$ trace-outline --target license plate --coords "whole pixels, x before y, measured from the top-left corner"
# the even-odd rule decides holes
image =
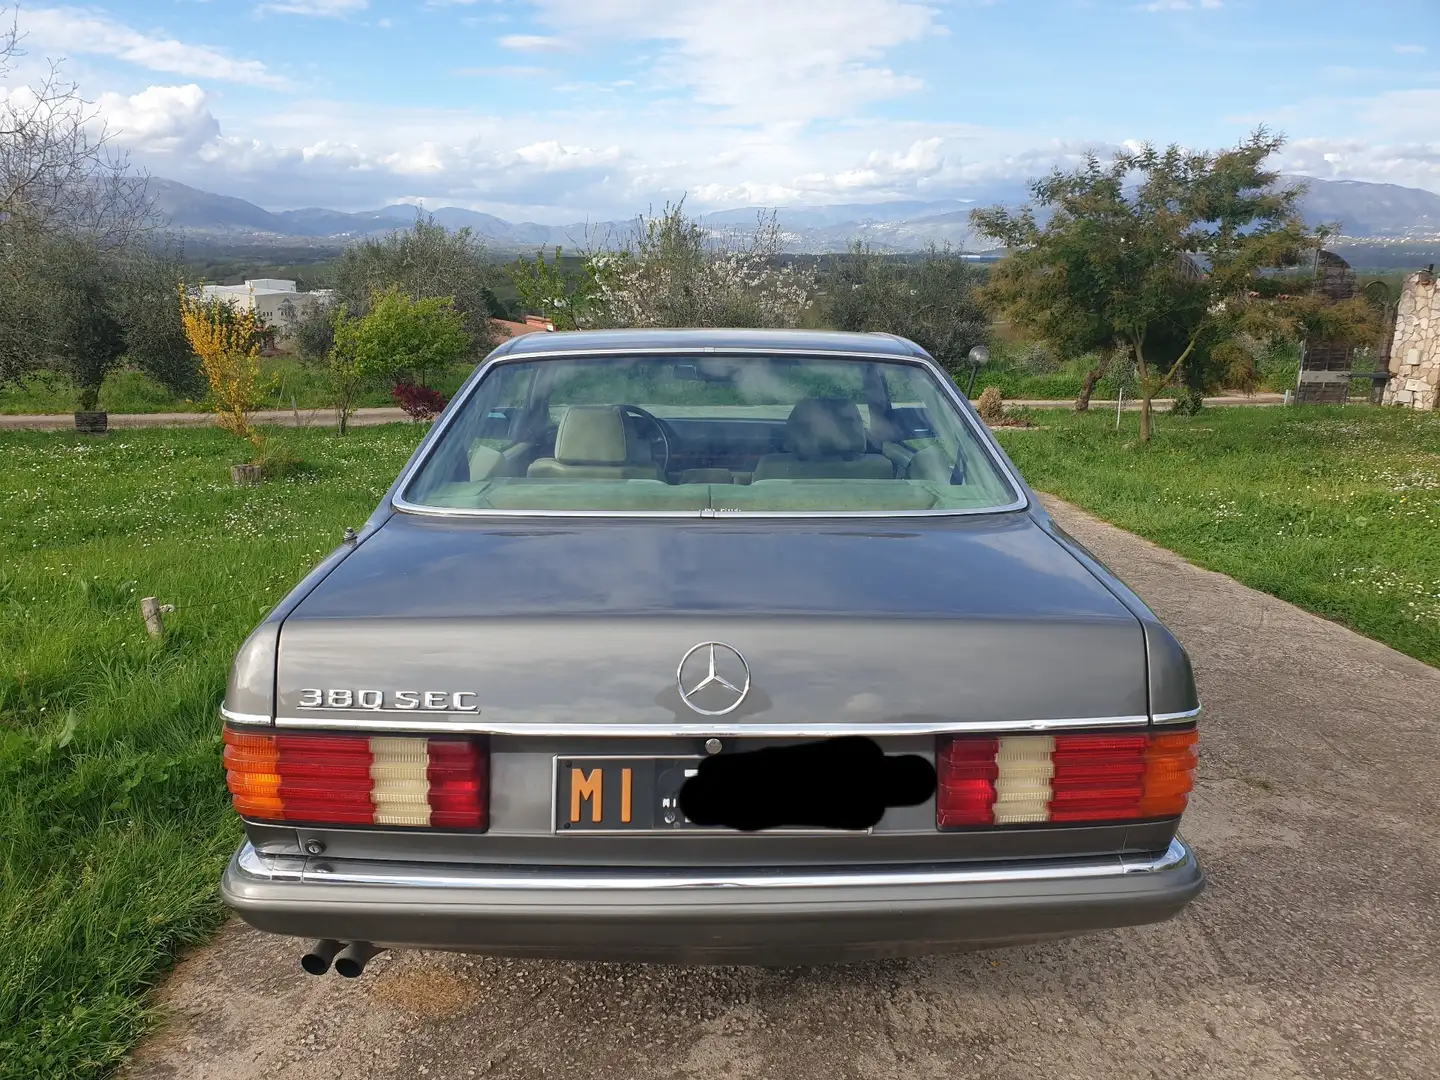
[[[668,831],[703,828],[687,821],[677,807],[680,787],[696,768],[699,757],[556,757],[555,762],[554,828],[556,832],[599,832]]]

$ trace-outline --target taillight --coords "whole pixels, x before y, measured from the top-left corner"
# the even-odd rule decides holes
[[[488,823],[488,753],[482,741],[466,738],[249,733],[227,728],[224,733],[227,784],[237,813],[250,819],[332,825],[368,825],[484,829]]]
[[[1197,731],[1180,731],[1103,734],[988,736],[957,736],[941,742],[937,749],[936,821],[939,828],[1074,822],[1124,821],[1178,816],[1186,808],[1197,762]]]

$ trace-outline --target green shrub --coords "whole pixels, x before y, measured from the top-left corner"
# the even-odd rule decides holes
[[[1288,342],[1279,344],[1261,352],[1256,362],[1259,389],[1271,392],[1282,392],[1295,386],[1298,380],[1301,354],[1301,347],[1298,343]]]
[[[1172,408],[1172,414],[1179,416],[1196,416],[1204,407],[1204,397],[1203,392],[1191,387],[1182,387],[1174,396]]]

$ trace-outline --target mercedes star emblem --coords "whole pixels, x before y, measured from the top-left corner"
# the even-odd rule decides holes
[[[725,715],[737,709],[745,700],[751,685],[750,671],[744,657],[734,648],[724,643],[711,641],[698,644],[685,653],[677,670],[677,682],[681,699],[695,712],[709,716]]]

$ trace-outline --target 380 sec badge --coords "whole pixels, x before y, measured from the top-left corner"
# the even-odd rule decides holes
[[[403,690],[387,691],[376,689],[329,688],[301,688],[297,707],[302,709],[357,710],[377,712],[405,712],[420,711],[458,713],[479,713],[476,692],[466,691]]]

